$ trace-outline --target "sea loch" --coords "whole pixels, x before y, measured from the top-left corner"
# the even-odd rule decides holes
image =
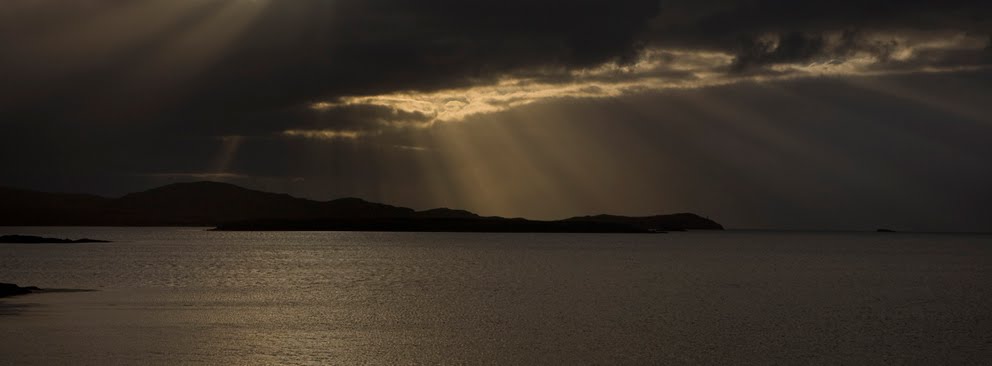
[[[0,300],[0,365],[226,364],[790,364],[981,364],[992,358],[992,289],[992,237],[977,235],[751,232],[741,231],[652,234],[499,234],[461,233],[281,232],[255,233],[208,231],[204,228],[5,228],[1,232],[113,240],[107,244],[0,245],[0,280],[45,288],[96,289],[92,292],[32,294]]]

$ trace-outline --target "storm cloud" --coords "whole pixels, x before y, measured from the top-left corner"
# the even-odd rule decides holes
[[[105,0],[74,2],[47,0],[12,0],[5,3],[0,36],[4,82],[0,89],[4,107],[38,108],[56,102],[72,104],[82,96],[116,98],[142,93],[143,98],[161,99],[142,108],[184,109],[279,108],[312,100],[403,91],[428,91],[494,83],[503,77],[593,68],[606,63],[631,64],[647,49],[708,50],[734,55],[733,71],[772,64],[806,63],[818,59],[840,62],[857,51],[865,51],[887,61],[899,47],[911,47],[932,37],[963,36],[986,42],[992,33],[989,16],[992,6],[982,1],[639,1],[517,1],[468,2],[443,0],[411,1],[294,0],[290,1],[205,0],[143,1]],[[987,58],[961,63],[973,66]],[[930,55],[931,62],[940,62],[942,57]]]
[[[979,103],[927,99],[892,86],[880,93],[878,80],[904,80],[919,91],[917,80],[985,79],[992,64],[992,3],[985,1],[945,1],[627,0],[530,1],[378,0],[6,0],[0,17],[0,160],[6,168],[0,184],[112,194],[143,188],[164,179],[205,178],[265,183],[266,187],[312,196],[360,195],[414,205],[434,205],[423,199],[426,184],[408,181],[445,168],[439,158],[421,171],[414,162],[457,147],[437,140],[474,124],[481,126],[526,112],[626,103],[649,109],[652,96],[663,99],[673,95],[719,95],[721,90],[735,90],[734,101],[768,85],[808,85],[788,90],[815,95],[820,81],[834,90],[877,88],[866,96],[871,109],[838,96],[820,96],[824,101],[872,116],[862,122],[891,125],[922,105],[948,113],[947,119],[931,115],[935,124],[989,122],[988,110]],[[656,112],[653,118],[618,117],[622,108],[610,108],[618,122],[599,135],[614,136],[668,121]],[[520,201],[518,208],[499,206],[499,214],[554,216],[566,209],[537,210]],[[947,89],[933,91],[973,98],[990,91],[968,82],[969,94],[956,94],[957,83],[934,83]],[[497,206],[440,196],[437,202],[483,210]],[[499,171],[480,154],[477,169]],[[626,157],[647,164],[658,159],[648,155]],[[563,132],[568,121],[557,120],[550,123]],[[768,117],[799,119],[799,112]],[[837,130],[854,133],[855,125],[845,124]],[[678,115],[678,107],[667,103],[665,109]],[[600,206],[568,207],[584,212]],[[785,217],[786,207],[768,217]],[[813,132],[819,127],[798,123]],[[678,206],[691,211],[690,201]]]

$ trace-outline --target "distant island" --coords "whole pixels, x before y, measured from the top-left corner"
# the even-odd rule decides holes
[[[0,298],[6,297],[39,293],[55,293],[78,292],[90,292],[95,290],[81,289],[46,289],[30,286],[21,287],[16,284],[8,283],[0,283]]]
[[[15,235],[5,235],[0,237],[0,243],[15,244],[69,244],[92,243],[109,243],[109,241],[89,239],[87,238],[73,240],[71,239],[62,239],[41,237],[37,236]]]
[[[21,287],[15,284],[5,283],[0,283],[0,298],[12,296],[23,295],[43,291],[37,287],[30,286],[28,287]]]
[[[575,217],[562,220],[541,221],[516,218],[484,217],[468,211],[440,208],[423,211],[371,202],[356,198],[345,198],[328,201],[317,201],[248,189],[231,184],[214,182],[174,183],[142,192],[129,194],[119,198],[106,198],[92,195],[49,193],[0,187],[0,226],[212,226],[219,230],[255,231],[292,230],[365,231],[510,232],[641,233],[692,230],[723,230],[721,224],[691,213],[642,217],[631,217],[606,215]]]

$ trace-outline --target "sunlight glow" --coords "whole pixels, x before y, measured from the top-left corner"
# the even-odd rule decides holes
[[[223,173],[229,171],[230,167],[236,156],[242,144],[247,139],[242,136],[225,136],[221,138],[221,147],[214,161],[213,167],[213,171],[217,173]]]
[[[174,83],[192,79],[219,59],[225,55],[225,51],[238,39],[241,34],[265,8],[265,1],[228,1],[225,5],[210,11],[208,16],[188,27],[162,46],[154,56],[147,58],[149,61],[132,70],[131,77],[140,80],[167,78]]]
[[[323,140],[353,140],[368,135],[369,132],[349,130],[328,130],[287,130],[283,132],[284,136]]]
[[[398,112],[413,113],[427,117],[428,121],[378,121],[385,125],[392,124],[427,128],[435,123],[463,121],[475,115],[495,113],[530,104],[557,99],[574,98],[608,98],[648,91],[710,87],[743,82],[765,82],[788,79],[833,76],[865,76],[907,73],[933,73],[962,71],[976,68],[968,66],[925,67],[912,65],[913,57],[929,52],[962,50],[969,51],[981,50],[987,44],[984,38],[966,34],[932,35],[909,38],[881,34],[869,37],[867,42],[893,48],[889,56],[860,51],[847,54],[842,58],[823,58],[804,63],[784,63],[767,65],[769,72],[736,74],[728,71],[735,61],[735,56],[729,53],[654,49],[645,50],[636,63],[624,65],[609,63],[593,68],[576,70],[539,70],[538,76],[507,76],[492,84],[425,92],[411,91],[377,95],[343,97],[338,99],[313,103],[310,107],[317,111],[360,105],[385,107]],[[827,38],[830,50],[843,47],[840,33]]]
[[[562,83],[542,80],[535,78],[505,78],[494,84],[429,92],[403,92],[383,95],[346,97],[336,101],[323,101],[312,104],[311,108],[318,111],[347,106],[366,105],[386,107],[401,112],[422,114],[431,117],[430,123],[460,121],[474,115],[497,112],[545,100],[565,98],[596,98],[618,96],[642,89],[690,88],[718,84],[718,80],[711,80],[714,69],[728,64],[733,59],[728,55],[713,53],[693,53],[681,51],[652,51],[644,54],[639,62],[632,65],[605,64],[593,69],[570,71],[565,75],[570,81]],[[662,57],[674,57],[681,61],[665,63]],[[674,70],[679,72],[677,78],[671,75]]]

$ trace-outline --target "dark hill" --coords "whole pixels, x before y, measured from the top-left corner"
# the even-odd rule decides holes
[[[506,232],[640,232],[697,229],[723,229],[719,224],[693,214],[685,214],[632,218],[617,216],[589,216],[557,221],[536,221],[495,217],[482,217],[469,211],[441,208],[423,211],[371,202],[356,198],[345,198],[323,202],[293,197],[288,195],[251,190],[231,184],[210,182],[172,184],[114,199],[89,195],[48,193],[6,188],[0,188],[0,226],[215,226],[235,230],[367,230],[390,231],[483,231]]]
[[[0,225],[15,226],[91,225],[96,226],[213,226],[224,223],[263,219],[290,219],[408,217],[413,215],[415,210],[370,202],[356,198],[346,198],[324,202],[297,198],[287,195],[252,190],[230,184],[213,182],[193,182],[172,184],[114,199],[88,195],[49,193],[12,189],[0,189]]]
[[[416,212],[414,216],[422,218],[445,218],[452,219],[450,218],[467,219],[477,219],[482,217],[466,210],[458,210],[446,208],[437,208],[428,210]]]
[[[702,217],[698,215],[689,213],[680,213],[678,214],[649,216],[647,217],[631,217],[608,215],[603,215],[576,217],[564,220],[567,221],[573,221],[624,224],[634,226],[645,230],[664,231],[697,230],[724,230],[723,226],[707,218]]]
[[[142,192],[129,194],[108,204],[103,214],[108,221],[130,225],[214,225],[219,223],[254,219],[266,217],[297,218],[304,218],[321,213],[318,202],[295,198],[288,195],[256,191],[229,184],[210,182],[172,184]]]
[[[338,218],[349,217],[367,218],[388,217],[409,217],[415,214],[414,210],[409,208],[393,206],[384,204],[370,202],[357,198],[343,198],[322,203],[322,211],[324,217],[334,217]]]

